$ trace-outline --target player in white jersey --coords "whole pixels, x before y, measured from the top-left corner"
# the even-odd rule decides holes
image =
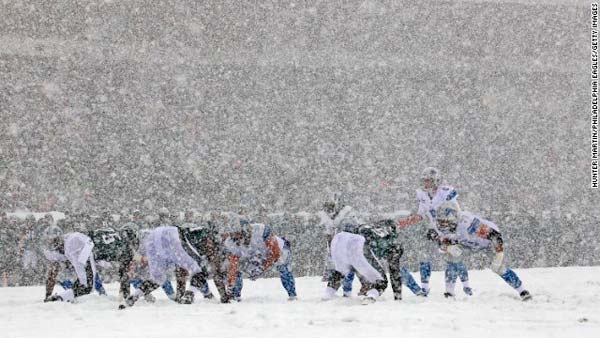
[[[54,301],[72,301],[77,297],[88,294],[92,291],[95,268],[94,260],[92,252],[94,245],[89,237],[81,233],[75,232],[64,235],[61,229],[56,226],[51,226],[46,229],[44,236],[46,238],[48,247],[44,250],[44,255],[50,263],[46,286],[45,302]],[[62,292],[52,295],[52,292],[57,281],[57,277],[62,265],[65,269],[71,267],[74,271],[77,279],[72,283],[72,287],[68,287]]]
[[[333,298],[341,284],[342,278],[352,272],[356,273],[367,290],[365,300],[368,303],[376,300],[387,286],[387,280],[382,273],[383,270],[373,266],[370,262],[378,262],[370,249],[365,246],[366,238],[355,233],[359,226],[358,221],[355,217],[345,217],[341,223],[342,231],[335,234],[331,242],[331,259],[334,265],[334,270],[330,275],[323,300],[328,300]],[[369,260],[365,255],[370,255]]]
[[[519,293],[521,299],[525,301],[531,299],[531,295],[524,287],[521,281],[515,272],[506,266],[504,255],[504,245],[501,233],[497,225],[490,221],[474,214],[457,210],[455,204],[449,202],[441,205],[437,211],[437,223],[440,228],[450,229],[449,234],[442,235],[439,239],[439,243],[452,255],[456,257],[460,256],[464,250],[476,251],[485,250],[494,254],[491,266],[491,270],[498,274],[502,279]]]
[[[409,216],[405,219],[398,222],[399,228],[405,228],[410,225],[424,221],[426,225],[424,229],[420,229],[423,233],[422,237],[430,239],[439,236],[440,232],[437,227],[436,218],[436,211],[439,206],[447,201],[456,201],[458,194],[456,190],[451,186],[441,184],[442,179],[438,169],[432,167],[428,167],[423,170],[421,177],[422,189],[416,189],[416,196],[419,203],[417,214]],[[437,253],[439,248],[431,241],[422,241],[423,246],[420,251],[420,267],[421,283],[424,293],[428,294],[430,289],[429,284],[429,280],[431,273],[431,257]],[[465,264],[461,261],[457,261],[449,260],[446,269],[446,274],[455,270],[460,277],[463,284],[463,291],[468,295],[472,295],[472,290],[470,287],[468,277],[468,271]]]
[[[336,200],[331,200],[333,201],[326,202],[323,207],[324,210],[319,211],[317,215],[319,216],[320,220],[319,226],[323,228],[327,247],[327,251],[325,257],[325,270],[323,276],[323,281],[329,281],[330,275],[334,270],[330,252],[330,246],[334,235],[340,231],[340,221],[353,211],[350,206],[342,206],[340,202]],[[343,293],[344,297],[350,297],[352,293],[352,285],[354,278],[354,272],[351,272],[344,277],[342,285]]]
[[[180,289],[179,285],[185,286],[185,282],[178,281],[178,291],[175,297],[177,302],[187,304],[194,302],[194,289],[199,289],[205,284],[208,273],[206,265],[210,266],[215,276],[214,280],[221,297],[221,303],[227,303],[232,298],[225,288],[226,272],[220,267],[224,258],[219,255],[222,251],[219,240],[215,241],[217,234],[213,233],[213,229],[208,229],[202,226],[193,228],[162,225],[150,231],[147,235],[142,237],[141,254],[147,261],[149,279],[142,282],[138,289],[143,293],[132,294],[126,301],[127,306],[132,306],[142,294],[146,295],[168,280],[168,272],[173,268],[179,268],[188,272],[177,277],[185,279],[188,273],[191,277],[190,290]],[[118,308],[126,308],[123,303]],[[163,224],[167,224],[163,216]]]
[[[224,243],[225,249],[229,256],[229,269],[227,281],[228,286],[237,300],[241,299],[241,290],[243,285],[242,278],[242,273],[247,274],[253,281],[259,278],[274,266],[279,273],[282,285],[286,291],[290,300],[295,300],[297,297],[295,286],[295,280],[291,272],[291,263],[292,255],[290,242],[284,238],[277,236],[272,233],[271,228],[263,224],[257,223],[249,224],[247,220],[243,218],[239,220],[239,227],[235,227],[229,232],[229,236]]]

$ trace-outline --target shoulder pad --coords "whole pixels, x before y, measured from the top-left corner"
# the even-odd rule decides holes
[[[446,200],[450,201],[451,200],[455,199],[458,194],[456,190],[452,190],[452,192],[451,190],[447,196],[446,195]]]

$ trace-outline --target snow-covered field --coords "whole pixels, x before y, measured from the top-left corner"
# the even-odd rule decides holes
[[[362,306],[358,297],[350,299],[340,297],[328,302],[320,301],[324,286],[317,277],[297,278],[298,301],[289,303],[278,279],[266,279],[255,282],[245,281],[244,300],[239,303],[224,305],[217,302],[201,299],[192,305],[180,305],[167,300],[160,289],[156,291],[157,303],[151,304],[140,301],[135,307],[119,311],[114,297],[101,297],[96,294],[81,298],[77,304],[61,303],[42,303],[43,287],[0,288],[0,337],[52,337],[179,337],[353,337],[486,337],[600,337],[600,267],[570,267],[561,268],[519,269],[517,272],[533,295],[533,301],[524,302],[496,275],[489,270],[471,271],[471,282],[476,294],[469,299],[460,292],[455,300],[443,298],[443,272],[435,272],[432,277],[432,294],[426,299],[414,297],[406,288],[402,302],[394,301],[389,290],[378,303]],[[116,294],[116,284],[108,287],[109,294]]]

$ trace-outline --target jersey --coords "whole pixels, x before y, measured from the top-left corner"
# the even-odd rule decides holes
[[[82,285],[87,286],[86,264],[90,261],[92,269],[95,275],[95,266],[92,252],[94,244],[89,237],[81,233],[74,232],[64,235],[64,251],[56,250],[45,250],[44,253],[45,257],[50,261],[55,262],[69,262],[75,270],[78,280]]]
[[[281,238],[273,234],[270,227],[260,223],[250,224],[250,239],[247,245],[243,245],[234,241],[229,238],[224,243],[228,253],[241,258],[260,257],[264,259],[269,256],[269,251],[267,245],[267,241],[274,239],[281,250],[283,248],[284,242]]]
[[[164,283],[167,279],[169,270],[174,267],[180,267],[188,271],[192,275],[203,271],[197,261],[186,252],[182,244],[178,228],[173,226],[163,225],[151,230],[142,232],[141,236],[142,238],[140,247],[140,251],[142,255],[147,257],[150,279],[160,285]]]
[[[498,226],[492,222],[479,216],[473,214],[469,212],[462,212],[460,215],[460,219],[455,234],[447,236],[447,238],[454,240],[464,246],[475,250],[479,250],[491,248],[493,245],[492,241],[479,235],[482,231],[489,232],[488,229],[492,229],[498,233],[500,233]]]
[[[331,244],[331,257],[336,271],[340,272],[341,274],[346,275],[354,270],[371,283],[374,283],[379,280],[385,280],[381,273],[370,264],[365,257],[364,250],[366,239],[360,235],[342,231],[336,234],[333,238]]]
[[[187,223],[178,228],[180,237],[184,248],[189,255],[198,259],[205,256],[221,254],[217,248],[213,248],[207,244],[212,243],[216,246],[220,241],[219,234],[214,227],[189,223]]]
[[[416,190],[416,197],[419,203],[418,211],[417,214],[421,215],[424,219],[428,219],[429,222],[428,227],[431,229],[437,229],[436,220],[436,209],[446,201],[455,200],[458,196],[458,192],[451,186],[443,185],[438,187],[434,196],[430,196],[426,191],[419,189]]]
[[[384,259],[388,257],[388,254],[395,250],[399,250],[400,246],[397,232],[395,230],[395,224],[393,220],[387,220],[379,222],[376,226],[362,225],[358,230],[358,234],[364,237],[366,241],[366,244],[371,251],[376,257]]]
[[[110,262],[118,262],[131,259],[133,255],[126,240],[116,231],[112,228],[101,228],[89,232],[90,237],[94,244],[94,256],[96,260],[102,260]]]
[[[239,258],[239,270],[247,273],[252,276],[257,271],[262,272],[274,265],[283,264],[288,257],[289,250],[285,250],[286,242],[284,239],[273,234],[270,227],[260,223],[254,223],[250,225],[250,238],[247,245],[236,242],[229,238],[225,241],[224,245],[227,252],[231,255]],[[233,270],[230,268],[230,276]],[[230,257],[230,266],[232,261]]]

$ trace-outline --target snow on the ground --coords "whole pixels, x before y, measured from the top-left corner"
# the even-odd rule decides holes
[[[514,291],[489,270],[472,271],[470,276],[475,295],[468,298],[460,292],[455,300],[443,298],[443,272],[434,272],[432,279],[432,294],[426,299],[415,297],[405,288],[403,301],[394,301],[389,288],[379,303],[363,306],[358,297],[349,299],[340,297],[328,302],[320,301],[324,286],[318,277],[297,278],[299,301],[289,302],[278,279],[265,279],[254,282],[245,281],[242,303],[220,304],[216,301],[202,299],[191,305],[179,305],[168,300],[160,290],[154,291],[158,299],[154,305],[140,301],[135,307],[119,311],[114,296],[102,297],[95,294],[81,298],[78,303],[43,303],[43,287],[0,288],[0,336],[5,338],[50,337],[64,338],[71,337],[89,338],[94,337],[239,337],[352,337],[462,337],[503,337],[600,337],[600,267],[571,267],[559,268],[520,269],[516,270],[534,297],[531,302],[522,302]],[[107,287],[110,294],[115,295],[118,287],[112,284]]]

